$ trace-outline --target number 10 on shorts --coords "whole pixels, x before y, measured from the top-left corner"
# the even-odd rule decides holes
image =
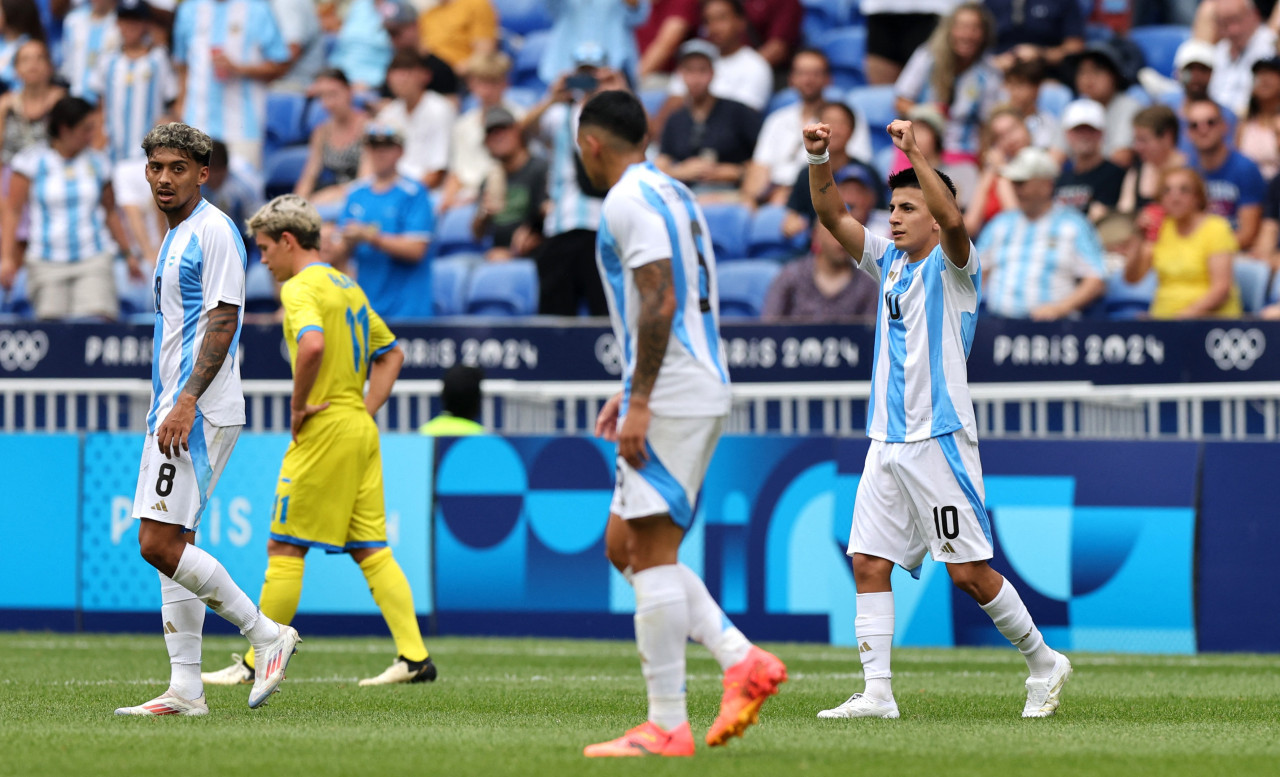
[[[957,507],[948,505],[949,506],[933,507],[933,518],[936,532],[939,539],[954,539],[958,537],[959,531],[959,519]]]

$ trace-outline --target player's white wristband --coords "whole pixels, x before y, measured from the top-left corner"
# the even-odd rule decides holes
[[[829,151],[825,151],[820,155],[816,155],[811,153],[807,153],[808,164],[813,165],[821,165],[830,161]]]

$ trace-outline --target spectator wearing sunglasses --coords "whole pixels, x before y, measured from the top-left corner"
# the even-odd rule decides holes
[[[1250,254],[1255,248],[1261,224],[1263,205],[1266,195],[1266,185],[1257,165],[1230,145],[1228,127],[1219,105],[1209,99],[1188,102],[1185,109],[1189,136],[1196,153],[1192,167],[1204,180],[1207,190],[1208,212],[1227,218],[1234,232],[1240,251]]]

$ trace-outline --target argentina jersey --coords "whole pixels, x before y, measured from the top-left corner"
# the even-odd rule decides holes
[[[633,271],[653,261],[671,260],[675,300],[675,310],[665,356],[648,403],[654,416],[721,416],[729,413],[731,397],[726,361],[718,329],[718,296],[715,278],[715,259],[705,219],[688,188],[646,163],[630,166],[604,199],[597,239],[597,255],[616,339],[623,351],[624,398],[621,413],[625,415],[636,359],[635,338],[641,302]]]
[[[62,61],[59,71],[68,84],[71,95],[83,97],[90,95],[89,81],[102,59],[120,48],[120,39],[115,10],[101,17],[96,17],[92,8],[87,4],[74,9],[68,13],[63,24]]]
[[[105,56],[89,82],[88,90],[102,106],[108,143],[107,150],[113,163],[143,156],[140,142],[165,112],[165,105],[177,98],[177,83],[166,50],[162,48],[154,48],[136,59],[119,51]]]
[[[243,310],[247,256],[240,233],[225,214],[202,200],[188,218],[167,233],[157,258],[154,279],[156,306],[152,372],[152,400],[147,419],[149,433],[154,434],[192,373],[208,323],[208,313],[221,302],[231,303]],[[239,323],[220,371],[197,402],[197,415],[217,427],[243,425],[245,418],[238,352]]]
[[[31,221],[26,255],[32,259],[57,262],[76,262],[117,249],[105,226],[105,212],[101,203],[103,189],[110,181],[109,164],[100,153],[89,148],[69,160],[43,142],[23,150],[13,160],[11,169],[27,178],[29,185],[28,213]]]
[[[577,157],[577,121],[581,108],[558,103],[550,107],[543,115],[541,127],[544,138],[549,139],[551,147],[550,167],[548,175],[550,211],[544,220],[544,235],[551,237],[575,230],[596,230],[600,219],[601,200],[584,193],[580,185]]]
[[[967,361],[974,334],[981,282],[980,268],[976,250],[970,242],[970,256],[965,268],[957,268],[937,245],[925,259],[913,263],[891,241],[865,230],[865,246],[859,267],[878,281],[880,289],[872,371],[872,391],[868,407],[867,436],[883,442],[915,442],[965,429],[976,439],[976,426],[967,380]]]
[[[204,131],[212,137],[231,143],[246,141],[261,142],[265,139],[266,84],[261,81],[242,77],[219,78],[214,69],[212,51],[221,50],[234,64],[249,65],[286,61],[290,55],[266,0],[186,0],[178,6],[173,39],[175,60],[187,67],[183,122]]]

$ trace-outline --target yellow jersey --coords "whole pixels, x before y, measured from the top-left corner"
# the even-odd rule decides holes
[[[354,280],[325,263],[309,264],[281,287],[281,299],[284,310],[284,329],[292,370],[296,373],[298,340],[308,331],[321,331],[325,344],[324,355],[316,381],[307,400],[309,404],[330,403],[330,409],[345,408],[365,413],[364,390],[371,362],[396,345],[396,337],[369,304],[367,297]]]

